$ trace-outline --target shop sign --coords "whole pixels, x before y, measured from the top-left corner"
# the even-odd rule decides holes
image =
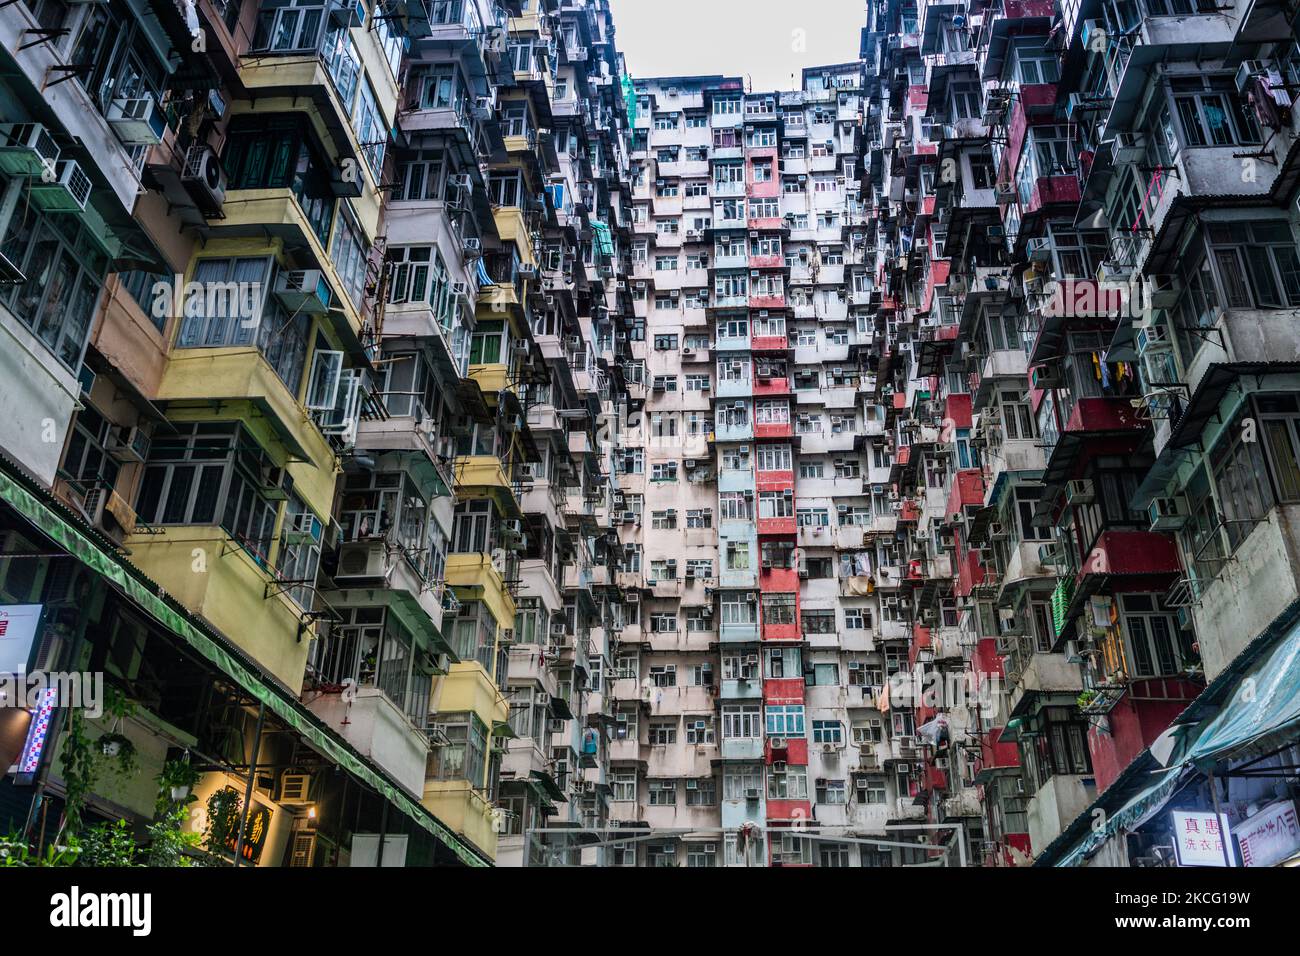
[[[1239,842],[1244,867],[1265,867],[1275,865],[1300,851],[1300,831],[1295,804],[1292,800],[1280,800],[1269,805],[1238,825],[1233,832]]]
[[[1212,810],[1180,811],[1172,811],[1174,838],[1179,866],[1215,866],[1236,865],[1230,848],[1225,863],[1224,834],[1231,834],[1231,826],[1226,816],[1215,814]]]

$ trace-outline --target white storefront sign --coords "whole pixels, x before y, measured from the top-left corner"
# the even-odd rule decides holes
[[[1300,827],[1294,802],[1290,800],[1281,800],[1268,805],[1253,816],[1239,824],[1234,833],[1239,842],[1244,866],[1265,867],[1274,865],[1288,858],[1300,850]]]
[[[0,674],[24,674],[27,670],[29,657],[38,632],[43,606],[38,604],[22,605],[0,605]]]
[[[1174,838],[1179,866],[1218,866],[1237,865],[1230,847],[1225,860],[1224,835],[1232,832],[1227,816],[1217,815],[1212,811],[1193,811],[1172,811]]]

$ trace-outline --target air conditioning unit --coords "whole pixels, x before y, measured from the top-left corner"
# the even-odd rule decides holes
[[[468,258],[474,258],[481,257],[483,252],[481,239],[472,237],[464,240],[463,247],[464,255]]]
[[[1129,164],[1142,163],[1145,158],[1147,147],[1145,137],[1141,134],[1133,134],[1121,132],[1117,134],[1114,146],[1114,163],[1119,164]]]
[[[224,203],[227,184],[226,174],[215,150],[204,144],[194,144],[187,150],[182,175],[182,183],[193,198],[207,211],[219,210]]]
[[[771,737],[769,740],[770,750],[777,751],[785,750],[789,747],[786,738],[780,737]]]
[[[0,170],[13,175],[28,176],[40,176],[47,168],[54,169],[61,151],[49,129],[42,124],[0,124]]]
[[[314,858],[318,843],[316,830],[302,830],[294,833],[292,839],[291,855],[288,866],[295,868],[309,868],[313,866]]]
[[[286,310],[293,314],[301,312],[316,315],[325,315],[328,311],[332,296],[330,287],[321,270],[285,270],[278,273],[275,280],[274,291],[276,297]]]
[[[1059,366],[1049,365],[1037,367],[1031,370],[1030,379],[1032,387],[1038,390],[1063,387],[1063,380]]]
[[[341,582],[353,579],[387,579],[390,570],[385,543],[381,541],[367,541],[346,544],[341,547],[337,571],[334,576],[336,580]]]
[[[1092,504],[1095,500],[1095,486],[1093,480],[1083,479],[1068,481],[1066,492],[1066,499],[1069,504],[1074,505]]]
[[[1148,508],[1148,516],[1150,520],[1150,531],[1174,531],[1183,528],[1190,517],[1187,496],[1179,494],[1167,497],[1154,498]]]
[[[1259,60],[1249,59],[1243,61],[1238,68],[1235,78],[1237,91],[1243,95],[1247,94],[1250,85],[1250,81],[1255,77],[1268,72],[1268,64]]]
[[[333,0],[329,13],[330,19],[335,25],[345,28],[358,28],[364,26],[366,15],[366,8],[364,0]]]
[[[1030,259],[1034,261],[1046,262],[1051,260],[1051,244],[1050,239],[1043,237],[1032,238],[1027,241],[1026,250]]]
[[[449,178],[449,183],[452,188],[456,189],[462,193],[472,191],[473,185],[472,177],[468,174],[457,174]]]
[[[1152,324],[1138,329],[1136,336],[1136,347],[1139,355],[1144,355],[1150,352],[1167,350],[1171,347],[1167,326]]]
[[[92,183],[85,171],[74,160],[60,160],[55,164],[53,180],[46,182],[44,178],[32,180],[30,188],[32,198],[43,210],[51,212],[84,212],[91,193]]]
[[[281,775],[279,803],[286,805],[305,805],[311,803],[310,796],[311,775],[306,773],[298,773],[286,772]]]
[[[127,463],[131,462],[142,463],[148,458],[151,445],[151,436],[138,425],[128,428],[119,427],[112,434],[108,450],[110,455],[117,461]]]
[[[263,496],[270,500],[280,501],[287,500],[293,485],[292,478],[284,468],[272,467],[265,467],[260,477],[260,485]]]
[[[756,802],[760,800],[761,796],[760,790],[756,788],[748,788],[745,792],[745,798],[747,802]]]
[[[995,199],[999,202],[1010,202],[1015,200],[1017,195],[1017,190],[1014,183],[1004,182],[997,182],[994,187],[994,191]],[[1000,235],[995,238],[1001,238]]]
[[[1105,49],[1105,43],[1106,33],[1103,20],[1091,19],[1083,21],[1081,32],[1081,38],[1084,51],[1094,50],[1098,52]]]
[[[153,95],[146,94],[139,97],[113,99],[110,104],[106,119],[116,135],[123,144],[131,146],[156,145],[160,143],[167,128],[166,119]]]
[[[1181,285],[1177,276],[1171,275],[1152,275],[1144,279],[1144,286],[1150,298],[1151,307],[1157,309],[1170,309],[1176,305],[1181,292]]]
[[[304,511],[286,517],[284,537],[287,544],[296,545],[318,543],[322,540],[323,528],[321,521],[311,512]]]

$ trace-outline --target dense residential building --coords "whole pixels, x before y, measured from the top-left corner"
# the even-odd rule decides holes
[[[0,670],[103,672],[112,706],[104,714],[44,695],[3,713],[2,823],[49,840],[68,822],[124,819],[142,840],[171,773],[189,774],[207,839],[218,807],[236,806],[229,843],[208,848],[244,865],[488,864],[518,851],[524,825],[602,819],[605,789],[598,695],[616,613],[609,589],[612,422],[624,388],[613,358],[614,329],[625,317],[612,278],[626,256],[628,124],[625,75],[604,1],[157,3],[13,4],[0,13],[8,60],[1,130],[5,399],[15,410],[2,425],[5,548],[0,563],[7,636],[21,639]],[[126,781],[97,766],[88,785],[68,773],[68,742],[106,734],[131,755]]]
[[[772,866],[1271,865],[1296,860],[1300,621],[1300,151],[1292,99],[1300,84],[1300,44],[1280,8],[1250,3],[867,0],[857,59],[804,69],[796,90],[757,91],[741,76],[631,77],[607,0],[216,0],[74,3],[22,0],[0,9],[0,369],[0,704],[0,831],[39,848],[122,819],[151,861],[190,830],[206,862],[267,866]]]

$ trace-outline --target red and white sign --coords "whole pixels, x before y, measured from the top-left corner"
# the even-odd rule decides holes
[[[1294,802],[1290,800],[1281,800],[1267,806],[1240,824],[1233,833],[1238,838],[1244,867],[1266,867],[1275,865],[1295,854],[1300,848],[1300,827]]]
[[[1225,835],[1230,839],[1231,826],[1226,816],[1216,814],[1212,811],[1172,811],[1174,838],[1179,866],[1236,866],[1230,845],[1225,858],[1224,843]]]
[[[0,605],[0,674],[23,674],[27,672],[29,658],[38,633],[43,605],[37,604],[24,605]]]

